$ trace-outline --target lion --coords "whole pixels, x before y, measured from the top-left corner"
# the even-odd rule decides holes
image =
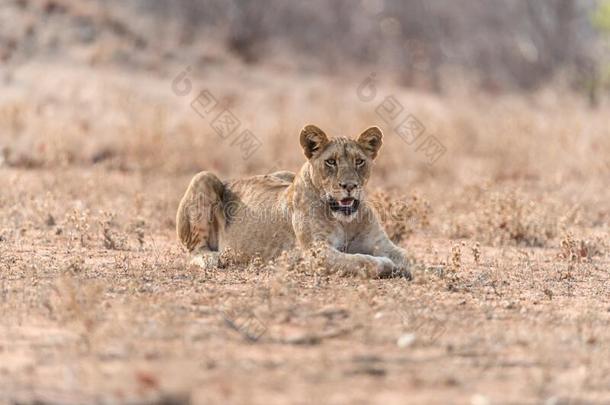
[[[277,257],[283,252],[296,248],[302,251],[314,248],[322,252],[323,264],[329,270],[339,270],[348,274],[365,274],[374,278],[400,276],[411,279],[410,265],[404,250],[393,243],[388,237],[371,205],[367,203],[365,190],[374,162],[382,145],[383,132],[377,127],[368,128],[355,140],[342,137],[329,139],[323,130],[314,125],[306,125],[300,133],[300,144],[307,159],[298,173],[283,171],[223,183],[214,173],[203,171],[194,176],[179,205],[176,222],[178,238],[192,256],[192,262],[204,267],[218,264],[219,252],[230,249],[243,255],[269,260]]]

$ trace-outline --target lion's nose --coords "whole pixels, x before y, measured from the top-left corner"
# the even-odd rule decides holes
[[[348,192],[350,192],[357,187],[357,184],[353,182],[342,182],[340,183],[339,183],[341,187],[342,188]]]

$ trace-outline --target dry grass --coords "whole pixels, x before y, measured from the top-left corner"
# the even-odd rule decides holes
[[[294,77],[287,73],[230,66],[193,79],[198,89],[210,88],[264,144],[249,160],[242,160],[239,149],[222,139],[189,106],[190,99],[171,94],[171,77],[145,79],[116,72],[31,64],[16,71],[0,102],[0,179],[0,401],[30,403],[84,403],[109,401],[136,403],[402,403],[406,397],[414,403],[603,403],[610,400],[610,309],[608,231],[609,218],[610,116],[607,109],[590,110],[582,103],[549,90],[528,99],[467,97],[457,92],[438,98],[380,85],[379,94],[394,94],[447,146],[447,154],[430,168],[421,153],[403,142],[374,113],[375,104],[360,103],[354,91],[361,78],[330,79]],[[387,214],[382,219],[392,238],[407,248],[415,263],[415,281],[346,278],[320,267],[315,250],[304,254],[288,253],[272,263],[244,262],[237,252],[224,252],[221,268],[202,270],[189,267],[174,235],[175,207],[191,176],[200,169],[213,170],[223,178],[284,168],[295,170],[303,160],[296,138],[301,125],[313,121],[333,134],[354,134],[375,122],[386,129],[385,143],[372,179],[373,197]],[[36,83],[27,92],[21,83]]]

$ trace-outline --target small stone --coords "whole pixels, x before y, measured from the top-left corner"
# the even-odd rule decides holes
[[[545,401],[545,405],[556,405],[560,403],[559,399],[560,398],[552,396],[554,397],[550,397]]]
[[[489,399],[485,396],[480,394],[476,394],[472,396],[471,399],[470,403],[473,405],[488,405],[491,403]]]
[[[405,348],[410,346],[415,342],[416,336],[414,333],[407,333],[400,336],[397,341],[397,346],[400,348]]]

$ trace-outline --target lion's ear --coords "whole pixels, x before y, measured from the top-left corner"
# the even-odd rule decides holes
[[[318,151],[319,151],[329,142],[327,136],[321,129],[314,125],[307,125],[302,129],[300,136],[300,143],[303,149],[305,156],[309,159]]]
[[[360,146],[366,151],[371,159],[375,159],[382,144],[382,139],[383,135],[380,129],[377,126],[366,129],[358,138],[357,141]]]

